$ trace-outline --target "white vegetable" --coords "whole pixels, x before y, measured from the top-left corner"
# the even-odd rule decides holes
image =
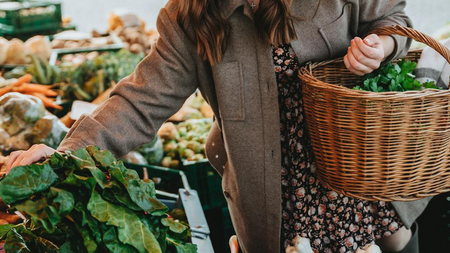
[[[25,42],[25,46],[29,48],[31,52],[35,54],[39,57],[47,60],[49,59],[51,54],[52,46],[50,42],[46,37],[38,35],[30,38]]]
[[[24,64],[28,62],[28,60],[27,56],[29,52],[28,48],[26,48],[22,40],[14,38],[9,43],[9,45],[7,49],[7,56],[6,63],[11,64]]]
[[[2,37],[0,37],[0,65],[5,63],[6,61],[7,55],[7,51],[9,44],[8,40]]]
[[[313,253],[312,248],[311,248],[309,239],[301,237],[298,235],[297,235],[292,242],[294,243],[294,246],[288,246],[286,249],[286,253]]]
[[[377,245],[373,244],[367,244],[369,245],[365,245],[362,249],[360,248],[357,249],[356,253],[381,253],[381,249]]]

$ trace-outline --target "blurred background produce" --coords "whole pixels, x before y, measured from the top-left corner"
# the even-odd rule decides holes
[[[7,155],[14,150],[26,148],[35,143],[45,143],[56,147],[78,116],[70,114],[80,109],[72,106],[75,101],[83,101],[98,105],[107,99],[114,86],[124,77],[132,73],[137,65],[151,50],[159,35],[156,31],[156,16],[168,0],[139,0],[128,2],[116,0],[61,0],[62,6],[51,4],[36,10],[23,12],[30,21],[22,28],[0,29],[0,136],[0,154]],[[233,230],[226,203],[222,193],[221,178],[211,166],[205,156],[205,141],[211,128],[213,112],[198,91],[188,99],[180,110],[165,123],[152,143],[143,145],[123,158],[139,172],[145,168],[151,179],[158,183],[158,189],[174,193],[181,186],[180,173],[184,173],[193,189],[197,189],[207,218],[216,252],[227,252],[226,242]],[[449,194],[443,194],[434,199],[421,219],[421,246],[430,247],[430,241],[438,248],[444,244],[450,245],[450,221]],[[425,5],[419,0],[409,0],[405,11],[411,16],[416,28],[439,39],[450,38],[449,26],[443,26],[450,20],[443,10],[450,7],[450,2],[446,0],[433,0]],[[436,225],[440,235],[436,236],[429,224]],[[0,170],[5,161],[4,156],[0,156]],[[4,222],[1,216],[3,210],[0,202],[0,225]],[[44,23],[48,25],[35,26]]]
[[[46,111],[44,105],[40,99],[34,96],[26,95],[14,92],[10,92],[0,97],[0,150],[4,155],[16,150],[25,150],[29,148],[34,144],[38,144],[42,143],[54,148],[56,148],[68,132],[68,128],[55,116]]]

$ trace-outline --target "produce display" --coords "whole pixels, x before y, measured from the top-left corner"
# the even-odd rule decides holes
[[[175,114],[171,116],[169,120],[175,122],[179,122],[184,121],[189,119],[193,119],[212,118],[213,116],[213,111],[209,105],[204,99],[201,94],[202,93],[197,92],[190,96],[183,105],[181,109]]]
[[[171,122],[165,122],[158,132],[158,135],[152,143],[143,145],[123,158],[121,159],[130,163],[143,164],[159,165],[170,168],[179,168],[184,162],[201,161],[206,158],[205,149],[206,140],[212,125],[212,119],[191,119],[176,125]]]
[[[58,60],[56,64],[60,66],[68,65],[71,66],[76,66],[80,65],[86,61],[90,60],[91,61],[93,60],[101,54],[97,51],[91,51],[93,52],[84,53],[66,54],[62,56],[60,60]]]
[[[34,36],[29,39],[25,42],[19,39],[15,38],[9,41],[1,36],[0,39],[0,65],[4,64],[17,65],[29,64],[32,60],[27,56],[30,54],[34,54],[42,58],[47,60],[50,58],[51,52],[52,47],[47,37],[41,36]]]
[[[203,120],[188,120],[179,124],[175,125],[169,122],[164,124],[159,131],[159,135],[163,141],[164,157],[160,164],[165,167],[177,168],[182,161],[199,161],[205,159],[205,146],[206,140],[212,125],[212,120],[205,119]]]
[[[88,60],[77,66],[67,64],[61,65],[60,69],[64,76],[66,83],[65,85],[61,87],[62,93],[62,99],[90,101],[94,99],[110,86],[112,81],[116,83],[133,72],[137,65],[143,58],[143,54],[137,55],[133,54],[126,50],[122,50],[114,53],[105,53],[98,56],[92,60]]]
[[[390,63],[373,72],[369,74],[364,77],[363,86],[356,86],[352,89],[358,90],[362,90],[375,92],[396,91],[421,90],[428,88],[439,89],[434,82],[426,82],[422,84],[417,80],[414,79],[415,77],[413,73],[417,65],[417,63],[409,61],[401,60],[396,64]]]
[[[145,22],[140,19],[135,15],[126,11],[119,11],[116,13],[111,13],[109,19],[109,31],[114,31],[117,36],[124,42],[124,48],[132,52],[137,54],[142,53],[149,54],[151,49],[152,44],[156,41],[160,34],[156,30],[152,29],[145,31]]]
[[[14,92],[10,92],[0,97],[0,151],[5,154],[17,150],[24,150],[28,149],[34,144],[42,143],[54,148],[56,148],[68,132],[68,128],[55,116],[46,111],[44,105],[41,100],[36,97],[22,94]]]
[[[30,74],[32,77],[31,82],[39,84],[43,84],[48,85],[55,84],[63,80],[63,75],[58,67],[52,66],[47,61],[42,58],[40,58],[33,54],[29,55],[31,62],[30,66],[19,66],[15,68],[11,71],[5,74],[5,78],[18,78],[27,74]]]
[[[41,85],[37,84],[30,84],[33,78],[30,74],[26,74],[16,79],[11,79],[7,80],[1,77],[0,78],[0,96],[1,96],[9,92],[18,92],[23,94],[32,95],[40,99],[44,103],[45,107],[60,110],[63,108],[60,105],[56,104],[51,97],[56,97],[59,93],[53,90],[52,91],[52,86]]]
[[[141,180],[136,171],[127,169],[122,162],[116,160],[109,151],[100,150],[92,145],[76,151],[68,151],[64,154],[56,153],[42,164],[15,167],[0,183],[0,196],[4,202],[10,206],[10,211],[15,210],[22,212],[27,219],[21,224],[8,224],[0,226],[0,238],[5,240],[4,249],[8,252],[125,252],[147,252],[151,253],[164,252],[190,253],[197,252],[196,246],[190,243],[190,228],[167,215],[168,208],[155,197],[154,183],[149,180]]]
[[[89,35],[89,33],[83,33],[75,31],[65,31],[55,35],[53,40],[51,41],[51,45],[53,49],[60,49],[65,48],[69,49],[84,48],[92,48],[115,44],[115,42],[112,35],[102,35],[96,31],[92,31]]]
[[[159,35],[155,30],[145,30],[145,23],[125,15],[110,19],[110,37],[94,32],[83,38],[82,33],[70,31],[48,36],[34,36],[24,42],[18,39],[7,40],[0,37],[0,142],[0,183],[0,252],[74,252],[197,252],[197,247],[190,243],[190,231],[184,211],[180,209],[169,210],[164,204],[156,199],[153,181],[141,180],[135,171],[127,169],[108,152],[92,146],[62,154],[57,153],[42,163],[14,168],[9,174],[5,175],[7,157],[12,151],[29,149],[34,144],[45,144],[53,148],[58,146],[79,114],[74,110],[71,119],[70,106],[76,99],[100,105],[107,98],[116,83],[133,72],[138,64],[150,50]],[[153,142],[143,145],[122,159],[135,164],[149,164],[181,169],[183,165],[205,161],[205,143],[212,124],[213,111],[198,91],[185,102],[181,109],[161,129]],[[116,44],[119,38],[123,41],[124,49],[116,52],[110,48],[95,51],[94,48]]]
[[[142,53],[149,54],[151,49],[152,44],[156,41],[159,35],[155,30],[146,31],[139,27],[129,27],[125,28],[121,27],[117,27],[114,31],[124,43],[124,48],[132,52],[137,54]]]

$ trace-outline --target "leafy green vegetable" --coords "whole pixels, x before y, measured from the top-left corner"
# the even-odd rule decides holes
[[[157,253],[162,251],[154,235],[144,226],[135,213],[124,207],[114,205],[106,201],[95,191],[94,191],[88,204],[88,209],[96,219],[109,225],[117,226],[118,230],[118,237],[121,242],[131,245],[140,252],[153,252]]]
[[[25,253],[27,253],[31,252],[30,250],[27,246],[25,242],[23,237],[19,234],[17,232],[15,228],[12,228],[8,233],[5,241],[5,245],[4,247],[6,252]]]
[[[0,226],[0,239],[5,239],[5,248],[7,252],[34,252],[39,253],[68,252],[92,253],[105,252],[122,252],[127,253],[140,252],[196,252],[196,246],[189,243],[189,228],[172,219],[167,219],[168,208],[156,199],[155,183],[141,180],[135,171],[127,169],[121,161],[117,162],[110,152],[101,150],[96,147],[91,146],[75,151],[68,151],[63,155],[56,153],[40,165],[35,165],[16,167],[0,182],[0,197],[14,209],[21,211],[28,218],[24,224]]]
[[[20,166],[15,168],[1,181],[0,188],[0,195],[5,203],[9,205],[21,200],[28,199],[36,194],[47,190],[52,185],[55,183],[58,177],[48,163],[41,165]]]
[[[364,76],[363,81],[363,86],[356,86],[352,88],[355,90],[362,90],[376,92],[394,91],[398,91],[419,90],[431,88],[432,89],[439,89],[434,82],[426,82],[422,84],[417,80],[416,81],[413,73],[417,65],[415,62],[410,61],[400,60],[396,64],[390,63],[369,74]]]

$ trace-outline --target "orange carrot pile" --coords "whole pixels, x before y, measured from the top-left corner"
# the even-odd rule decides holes
[[[37,97],[44,103],[45,107],[49,108],[53,108],[59,110],[64,109],[60,105],[56,104],[51,97],[56,97],[59,93],[51,89],[54,88],[50,85],[46,85],[34,84],[30,83],[33,77],[29,74],[27,74],[10,83],[9,83],[4,87],[0,88],[0,96],[1,96],[9,92],[18,92],[23,94],[32,95]]]

